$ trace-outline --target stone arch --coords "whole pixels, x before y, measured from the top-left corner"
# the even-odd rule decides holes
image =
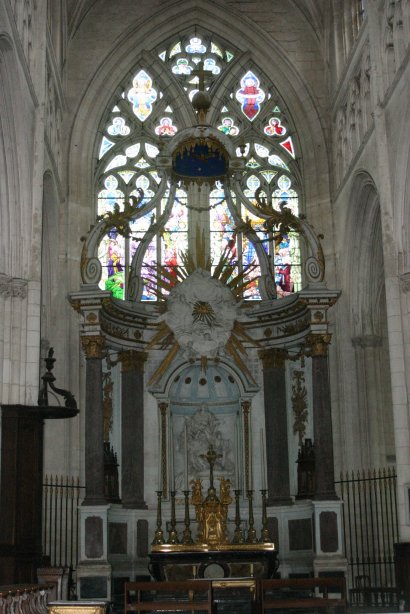
[[[359,171],[352,182],[350,210],[348,216],[346,250],[348,255],[344,286],[350,298],[350,331],[354,353],[356,372],[356,390],[357,416],[361,446],[361,460],[364,467],[384,466],[393,449],[391,382],[390,375],[387,330],[387,314],[381,219],[379,196],[372,178],[367,172]]]

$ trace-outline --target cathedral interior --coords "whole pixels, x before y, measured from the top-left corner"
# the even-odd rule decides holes
[[[128,582],[149,579],[176,581],[212,578],[344,578],[352,604],[396,608],[410,598],[410,256],[409,188],[410,184],[410,2],[406,0],[0,0],[0,403],[1,407],[0,586],[39,582],[52,570],[63,570],[65,599],[114,599]]]

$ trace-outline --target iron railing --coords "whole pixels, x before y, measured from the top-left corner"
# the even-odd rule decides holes
[[[394,556],[394,543],[398,541],[398,526],[396,488],[396,470],[390,467],[382,469],[347,473],[340,476],[340,480],[336,482],[338,493],[343,501],[344,546],[349,568],[347,581],[352,595],[379,595],[378,600],[389,600],[389,594],[394,593],[395,581]]]
[[[82,498],[81,493],[84,488],[79,482],[79,478],[58,476],[50,476],[46,475],[43,486],[43,540],[42,544],[43,555],[49,558],[51,566],[76,568],[79,554],[79,517],[78,506]]]

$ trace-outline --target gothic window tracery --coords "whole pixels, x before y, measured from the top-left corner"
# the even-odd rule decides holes
[[[98,255],[104,271],[99,287],[111,291],[116,298],[126,298],[129,273],[132,267],[138,267],[136,273],[144,282],[137,298],[146,301],[158,300],[156,264],[165,265],[171,274],[177,274],[181,254],[191,245],[198,225],[205,232],[208,254],[215,263],[225,250],[236,264],[235,272],[239,273],[252,261],[258,266],[248,274],[253,280],[244,293],[244,299],[272,298],[261,294],[258,277],[269,275],[275,279],[277,298],[301,289],[301,274],[299,237],[293,232],[281,237],[275,236],[264,228],[264,219],[258,218],[248,205],[255,206],[255,191],[276,209],[286,206],[298,216],[301,177],[298,164],[298,150],[296,134],[286,113],[286,107],[275,88],[256,66],[251,65],[241,71],[234,63],[240,52],[224,44],[207,33],[190,33],[157,49],[157,66],[137,65],[112,100],[101,127],[96,174],[97,198],[97,215],[102,215],[133,202],[142,190],[141,214],[130,223],[131,236],[123,237],[113,228],[101,242]],[[173,192],[170,180],[159,162],[164,144],[195,123],[191,100],[198,90],[208,90],[213,101],[206,121],[231,140],[238,156],[246,159],[239,186],[246,199],[242,204],[235,193],[226,193],[228,183],[218,180],[194,193],[189,185],[179,182],[172,202],[166,209],[168,200]],[[247,233],[237,227],[239,222],[249,223],[253,232]],[[167,185],[161,198],[157,198],[165,181]],[[166,82],[160,77],[166,67]],[[262,246],[262,261],[257,242]]]

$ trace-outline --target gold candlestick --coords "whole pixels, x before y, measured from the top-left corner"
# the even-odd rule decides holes
[[[183,536],[182,543],[185,544],[194,544],[190,528],[189,503],[189,498],[190,490],[185,490],[183,491],[185,502],[184,500],[185,506],[185,519],[184,517],[185,528],[183,532]]]
[[[271,541],[267,525],[267,492],[266,488],[261,490],[262,500],[262,529],[261,534],[260,543],[271,543]]]
[[[243,544],[244,540],[243,531],[241,530],[241,526],[240,509],[239,502],[241,491],[236,489],[234,490],[235,498],[235,528],[233,540],[233,544]]]
[[[258,542],[256,532],[254,528],[253,502],[253,491],[248,489],[247,494],[249,509],[249,527],[246,542],[253,544]]]
[[[162,495],[162,491],[157,491],[157,513],[156,530],[154,536],[154,540],[152,541],[152,545],[159,545],[164,544],[164,535],[162,529],[162,514],[161,509]]]
[[[171,499],[171,515],[170,528],[168,536],[168,540],[167,543],[173,545],[179,543],[178,535],[176,530],[176,526],[175,503],[175,497],[176,491],[170,491]]]

